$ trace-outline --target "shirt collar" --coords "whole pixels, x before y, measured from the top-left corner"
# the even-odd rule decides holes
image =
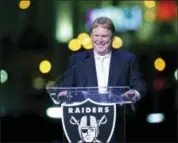
[[[104,56],[97,54],[94,50],[94,57],[97,59],[106,58],[110,58],[111,56],[111,51],[105,55],[102,55]]]

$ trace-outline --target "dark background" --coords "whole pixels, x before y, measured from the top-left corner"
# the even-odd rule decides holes
[[[73,38],[82,32],[86,32],[84,26],[85,21],[84,16],[87,8],[97,8],[108,5],[119,6],[123,4],[127,6],[134,3],[144,7],[143,1],[121,1],[113,0],[109,2],[100,1],[79,1],[75,0],[68,2],[57,0],[46,1],[42,0],[31,0],[31,4],[29,8],[25,10],[21,10],[18,5],[20,0],[0,0],[0,15],[1,19],[0,26],[0,69],[4,69],[8,74],[8,80],[0,85],[0,134],[0,138],[1,142],[50,142],[54,141],[58,142],[62,141],[62,127],[60,119],[52,119],[46,115],[46,109],[54,104],[45,90],[45,84],[49,81],[54,80],[66,70],[68,56],[74,53],[86,50],[83,48],[77,51],[71,51],[68,47],[69,40],[65,42],[58,41],[55,36],[57,29],[57,20],[62,21],[62,16],[57,19],[57,15],[60,15],[60,9],[64,8],[71,11],[69,17],[74,28]],[[117,33],[117,35],[123,37],[124,46],[122,48],[134,53],[137,57],[140,64],[140,68],[148,85],[148,93],[145,98],[138,102],[136,115],[131,117],[127,118],[127,139],[131,142],[177,142],[177,111],[178,107],[177,88],[177,81],[174,76],[175,69],[178,69],[177,63],[178,33],[178,16],[176,12],[176,16],[172,16],[168,14],[167,19],[156,19],[147,23],[151,28],[141,36],[137,36],[139,31],[143,31],[147,28],[135,31],[128,31],[125,33]],[[151,124],[146,121],[147,114],[157,112],[164,113],[166,119],[162,122],[157,124]],[[52,63],[52,68],[50,72],[46,74],[42,74],[38,68],[41,61],[47,59]],[[162,71],[155,70],[154,62],[157,57],[162,57],[166,63],[166,68]],[[42,88],[38,89],[33,86],[33,81],[36,77],[40,77],[44,79]],[[167,10],[171,12],[171,8],[168,2],[161,13],[166,13]],[[152,29],[154,29],[146,40],[141,38]],[[156,1],[156,7],[164,0]],[[177,7],[177,1],[173,1],[175,4]],[[62,5],[58,9],[57,5]],[[36,84],[41,85],[39,82]]]

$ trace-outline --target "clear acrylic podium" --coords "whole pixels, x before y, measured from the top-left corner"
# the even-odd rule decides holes
[[[114,87],[47,87],[47,91],[55,106],[60,106],[62,109],[62,123],[64,134],[64,138],[63,142],[76,143],[92,142],[95,143],[117,143],[122,142],[122,143],[126,141],[126,129],[125,124],[126,114],[127,110],[126,105],[132,107],[128,104],[133,104],[134,102],[132,100],[124,98],[123,94],[130,89],[128,86],[116,86]]]

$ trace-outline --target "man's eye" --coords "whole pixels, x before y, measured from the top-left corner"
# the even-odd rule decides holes
[[[84,133],[85,133],[89,130],[87,129],[83,129],[81,130],[83,134]]]
[[[94,129],[90,129],[90,131],[94,132]]]

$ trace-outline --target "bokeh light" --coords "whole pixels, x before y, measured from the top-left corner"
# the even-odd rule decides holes
[[[165,61],[160,57],[156,59],[154,63],[154,65],[156,69],[156,70],[161,71],[163,71],[165,69],[166,65]]]
[[[39,77],[34,78],[32,82],[33,89],[34,88],[38,90],[44,89],[45,87],[45,79],[39,76]]]
[[[154,90],[158,90],[156,91],[163,89],[165,85],[165,80],[161,78],[158,78],[154,80],[153,85]]]
[[[8,78],[8,74],[5,70],[1,70],[0,73],[0,81],[1,83],[5,83],[6,82]]]
[[[175,69],[174,76],[177,81],[178,79],[178,68],[176,71]]]
[[[61,107],[50,107],[46,109],[46,115],[51,118],[59,118],[59,120],[62,116],[62,111]]]
[[[117,36],[115,36],[113,42],[112,43],[112,47],[116,49],[121,48],[123,46],[123,42],[121,38]]]
[[[84,49],[87,49],[88,50],[93,48],[92,43],[92,41],[90,37],[86,38],[85,38],[82,44]]]
[[[73,39],[69,42],[68,46],[71,51],[79,51],[77,50],[81,49],[81,41],[77,39]]]
[[[48,60],[44,60],[40,63],[39,68],[41,73],[49,73],[51,69],[51,64]]]
[[[144,3],[145,7],[150,8],[152,8],[156,6],[156,2],[152,0],[145,0]]]
[[[82,44],[86,38],[90,38],[90,36],[86,33],[80,33],[77,37],[77,39],[81,41]]]
[[[54,86],[55,82],[56,81],[49,81],[46,83],[46,87],[49,87]]]
[[[152,113],[147,116],[147,122],[149,123],[153,123],[151,124],[155,123],[159,123],[164,121],[165,119],[165,117],[163,113]]]
[[[23,10],[28,9],[30,7],[31,3],[31,1],[29,0],[21,0],[19,3],[19,8]]]
[[[156,15],[154,11],[146,11],[144,15],[144,19],[149,22],[151,22],[155,20],[156,19]]]

